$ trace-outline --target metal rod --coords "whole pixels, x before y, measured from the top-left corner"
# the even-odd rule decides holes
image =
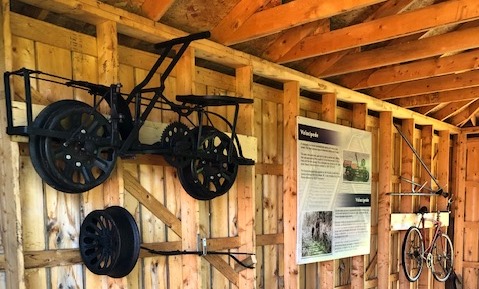
[[[399,128],[398,125],[394,124],[394,125],[399,133],[403,139],[407,144],[413,152],[418,160],[421,164],[425,170],[436,184],[439,188],[440,190],[444,190],[443,189],[436,179],[432,174],[432,173],[424,162],[419,155],[413,146],[406,137],[403,133]]]

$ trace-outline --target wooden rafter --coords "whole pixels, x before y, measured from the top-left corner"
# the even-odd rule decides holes
[[[406,0],[398,1],[394,0],[390,0],[385,2],[373,13],[366,18],[363,22],[366,22],[397,14],[402,12],[415,2],[417,0]],[[336,52],[321,56],[316,58],[313,63],[309,64],[307,71],[313,75],[317,75],[324,71],[335,64],[338,61],[347,54],[356,52],[357,48],[353,49],[349,49]]]
[[[479,64],[478,62],[479,48],[471,51],[446,57],[441,57],[402,64],[381,68],[374,71],[365,71],[344,75],[334,80],[339,84],[354,90],[362,89],[385,85],[427,78],[477,69]]]
[[[263,54],[262,57],[274,62],[275,62],[286,53],[295,46],[304,38],[312,34],[323,33],[329,30],[330,23],[329,19],[324,19],[322,20],[316,21],[301,25],[290,29],[284,32],[272,43],[268,47]]]
[[[338,14],[382,2],[386,0],[349,0],[329,2],[313,0],[296,0],[276,7],[258,12],[254,14],[244,22],[241,26],[235,27],[233,33],[224,33],[220,35],[215,35],[215,40],[225,45],[229,45],[250,40],[279,32],[283,30],[318,20],[328,18]]]
[[[437,104],[439,105],[431,105],[423,106],[413,109],[417,112],[424,115],[428,115],[429,113],[433,113],[435,111],[440,110],[438,109],[442,108],[441,104]]]
[[[474,99],[479,97],[479,87],[472,87],[470,88],[460,89],[448,91],[444,91],[426,94],[417,95],[409,97],[394,99],[389,102],[405,108],[420,107],[418,106],[436,105],[445,102],[458,101],[469,100]]]
[[[383,100],[404,97],[422,94],[466,88],[479,86],[479,70],[475,70],[473,71],[457,74],[448,75],[426,79],[419,80],[384,86],[373,88],[368,90],[368,94]]]
[[[327,77],[369,69],[411,61],[441,55],[448,52],[461,51],[479,47],[479,39],[470,35],[477,35],[479,28],[472,28],[463,31],[459,31],[418,40],[410,42],[403,43],[389,47],[383,47],[367,51],[347,55],[337,62],[334,66],[318,75],[318,77]],[[441,43],[441,46],[438,47],[437,43]]]
[[[241,0],[228,14],[228,15],[223,18],[218,25],[211,30],[212,37],[211,38],[216,41],[222,43],[237,31],[239,27],[243,25],[243,23],[261,7],[271,1],[269,0]]]
[[[352,48],[362,46],[412,34],[430,29],[437,26],[463,22],[473,20],[479,18],[479,2],[472,0],[460,0],[456,1],[448,1],[399,15],[394,15],[332,31],[324,34],[305,38],[295,48],[291,50],[278,61],[281,63],[290,62]],[[461,11],[465,13],[450,13],[450,11]]]
[[[142,5],[141,9],[144,15],[145,15],[150,19],[155,21],[159,21],[161,18],[171,6],[175,1],[176,0],[164,0],[160,1],[154,0],[145,0]]]
[[[450,119],[450,123],[457,126],[464,126],[467,122],[473,118],[475,118],[477,113],[479,113],[479,98],[472,103],[470,104],[468,108],[455,115]]]
[[[430,116],[443,121],[459,113],[463,110],[467,108],[467,106],[471,104],[474,100],[470,101],[471,100],[464,100],[466,101],[452,102],[450,103],[445,106],[439,110],[431,114],[430,115]]]

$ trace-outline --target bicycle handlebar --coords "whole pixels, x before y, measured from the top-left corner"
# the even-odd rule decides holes
[[[202,32],[196,33],[185,36],[158,43],[154,45],[155,49],[161,49],[173,46],[178,44],[182,44],[193,41],[202,39],[209,38],[211,35],[210,31],[204,31]]]

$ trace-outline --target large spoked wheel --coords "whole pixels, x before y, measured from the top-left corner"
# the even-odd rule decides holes
[[[424,244],[422,236],[419,229],[414,226],[408,229],[405,236],[402,246],[402,265],[406,278],[411,282],[417,281],[423,269],[423,264]]]
[[[66,189],[63,183],[55,179],[51,176],[47,161],[42,156],[42,151],[41,144],[44,139],[44,137],[35,134],[31,134],[29,138],[29,145],[30,157],[34,168],[41,178],[48,184],[52,187],[57,190],[63,191]],[[49,105],[41,111],[34,121],[32,125],[32,129],[43,128],[48,119],[54,115],[63,108],[76,104],[76,101],[70,100],[64,100],[56,102]]]
[[[180,182],[188,194],[194,198],[200,200],[210,200],[227,192],[233,184],[237,176],[238,165],[235,161],[237,157],[237,152],[235,146],[231,146],[231,159],[228,163],[228,152],[230,148],[231,139],[224,133],[212,127],[203,126],[198,146],[197,157],[191,160],[189,165],[179,169],[178,174]],[[190,132],[193,139],[197,141],[200,128],[196,127]]]
[[[192,148],[192,139],[188,136],[189,132],[189,128],[184,124],[180,122],[173,122],[168,125],[163,132],[161,138],[161,144],[163,148],[168,149],[169,153],[164,155],[165,160],[171,165],[177,168],[182,168],[189,164],[190,158],[185,157],[185,152],[191,152]]]
[[[51,114],[39,115],[35,121],[37,127],[58,133],[55,137],[38,135],[30,139],[30,146],[36,152],[32,155],[32,162],[37,164],[41,171],[48,176],[45,181],[53,187],[68,193],[77,193],[86,191],[101,184],[109,177],[116,163],[116,150],[110,146],[112,134],[111,126],[106,118],[90,106],[82,102],[70,100],[52,104]]]
[[[85,217],[80,229],[80,245],[79,243],[81,257],[86,267],[93,273],[99,275],[105,275],[116,278],[120,278],[129,274],[136,264],[139,255],[140,245],[139,231],[136,223],[132,215],[124,208],[117,206],[113,206],[106,209],[93,211]]]
[[[432,273],[435,279],[440,282],[444,282],[448,279],[452,272],[453,266],[453,255],[454,255],[452,243],[448,235],[441,233],[435,241],[433,245],[432,254],[433,258],[432,261]]]

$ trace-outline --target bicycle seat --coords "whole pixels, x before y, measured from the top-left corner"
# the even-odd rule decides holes
[[[425,206],[422,207],[415,213],[419,214],[423,214],[428,213],[428,208]]]
[[[253,103],[253,99],[236,97],[217,95],[177,95],[175,100],[185,103],[207,106],[220,106],[233,105],[242,104]]]

